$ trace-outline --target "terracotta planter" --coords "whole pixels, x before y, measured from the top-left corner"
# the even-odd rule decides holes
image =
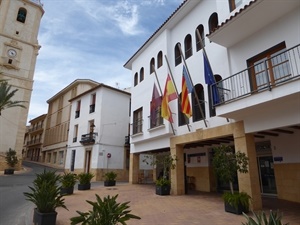
[[[156,194],[159,195],[170,195],[170,191],[171,187],[168,185],[166,186],[156,186]]]
[[[54,225],[56,224],[57,212],[44,213],[40,213],[37,209],[36,207],[34,210],[33,221],[35,225]]]
[[[78,190],[90,190],[91,188],[91,183],[87,184],[78,184]]]

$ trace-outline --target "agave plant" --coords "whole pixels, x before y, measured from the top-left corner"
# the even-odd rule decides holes
[[[103,198],[103,201],[96,193],[96,202],[85,200],[94,207],[93,209],[87,212],[83,212],[77,211],[79,216],[71,218],[71,225],[81,224],[84,225],[115,225],[119,223],[126,225],[128,220],[133,219],[142,219],[135,215],[131,214],[128,206],[129,202],[121,203],[117,203],[116,198],[117,200],[118,194],[112,197],[108,196]]]
[[[44,170],[44,172],[39,174],[36,174],[36,178],[33,182],[33,187],[29,186],[30,191],[32,192],[24,192],[25,197],[27,197],[26,200],[30,201],[36,205],[37,210],[41,213],[45,213],[54,212],[57,207],[61,207],[67,209],[66,205],[65,207],[64,199],[60,192],[61,188],[58,184],[60,177],[59,175],[55,174],[55,171],[48,171]]]
[[[261,211],[257,213],[252,212],[254,216],[255,220],[244,213],[243,214],[245,218],[246,216],[247,221],[246,223],[242,223],[242,225],[287,225],[290,223],[283,224],[281,221],[282,217],[277,210],[275,213],[274,211],[270,210],[269,218],[264,211]]]

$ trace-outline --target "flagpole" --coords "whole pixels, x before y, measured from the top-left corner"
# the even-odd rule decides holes
[[[186,63],[185,59],[182,52],[181,46],[177,44],[178,47],[182,58],[187,71],[187,73],[191,82],[193,87],[194,87],[193,81],[192,81],[189,70]],[[195,97],[199,107],[200,112],[204,122],[204,123],[207,128],[207,123],[205,118],[204,115],[203,111],[200,104],[200,99],[199,101],[198,95],[197,93],[194,93]],[[196,90],[194,91],[196,92]]]
[[[212,68],[210,64],[210,62],[207,55],[202,39],[200,33],[198,29],[196,29],[196,33],[200,43],[201,47],[206,58],[211,71],[212,71],[213,74]],[[215,84],[216,82],[215,77],[213,75],[213,80]],[[230,119],[226,118],[227,122],[229,122],[229,120]],[[218,96],[219,95],[219,91],[217,91]],[[210,91],[211,93],[212,96],[212,90]]]
[[[197,36],[199,40],[201,47],[203,51],[203,53],[204,53],[210,68],[213,73],[212,68],[210,64],[210,60],[209,62],[208,57],[204,46],[202,40],[201,36],[198,29],[196,29]],[[213,76],[214,83],[216,83],[215,77]]]
[[[179,93],[175,83],[174,80],[170,66],[166,55],[164,55],[166,60],[167,64],[171,77],[173,83],[175,88],[176,93],[178,97],[179,104],[181,105],[182,104],[181,100],[182,101],[179,97],[179,94],[177,93]],[[184,116],[187,127],[190,133],[190,131],[191,131],[188,123],[189,121],[189,119],[185,116]]]
[[[156,80],[157,80],[157,82],[161,95],[162,97],[163,95],[162,91],[159,80],[158,79],[158,78],[154,65],[152,65],[152,68],[154,72]],[[169,121],[169,122],[171,125],[172,130],[174,135],[175,135],[175,131],[172,123]]]

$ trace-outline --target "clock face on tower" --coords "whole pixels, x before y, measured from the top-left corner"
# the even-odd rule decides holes
[[[14,58],[17,54],[16,50],[12,49],[9,49],[7,52],[8,56],[13,58],[13,56]]]

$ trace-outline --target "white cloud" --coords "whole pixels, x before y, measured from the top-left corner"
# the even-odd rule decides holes
[[[178,0],[108,0],[43,0],[45,13],[42,19],[38,40],[42,47],[38,56],[34,79],[34,85],[29,112],[29,120],[48,112],[47,111],[48,106],[46,101],[72,82],[76,79],[90,79],[115,87],[118,82],[120,89],[128,88],[132,82],[131,72],[122,66],[143,43],[164,21],[179,5]]]

